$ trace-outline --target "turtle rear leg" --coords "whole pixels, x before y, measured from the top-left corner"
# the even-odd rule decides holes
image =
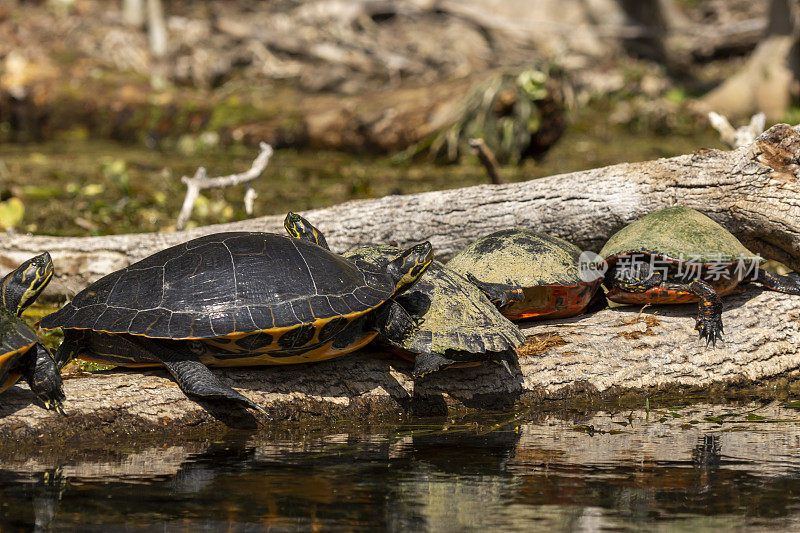
[[[763,269],[759,269],[754,281],[766,288],[778,292],[796,295],[800,295],[800,274],[793,272],[787,275],[780,275],[769,272]]]
[[[439,354],[427,352],[417,354],[415,358],[415,363],[412,376],[415,380],[423,377],[444,367],[446,367],[456,363],[456,361],[447,358]]]
[[[695,328],[699,331],[701,339],[706,339],[706,346],[710,343],[715,347],[717,339],[721,339],[724,332],[722,321],[722,301],[720,296],[710,284],[700,280],[696,280],[688,284],[688,290],[697,296],[699,300],[698,309],[698,315]]]
[[[497,308],[501,308],[513,302],[518,302],[524,300],[524,293],[521,288],[510,284],[495,283],[483,282],[474,277],[471,273],[467,273],[467,277],[469,281],[480,289]]]
[[[269,416],[265,410],[248,398],[222,383],[195,355],[183,354],[160,342],[145,338],[136,338],[132,336],[126,340],[136,344],[141,348],[148,351],[152,356],[163,363],[181,388],[188,396],[200,398],[206,400],[231,400],[258,411],[266,416]]]
[[[22,375],[30,387],[46,408],[64,414],[62,404],[65,399],[62,380],[56,363],[50,352],[43,345],[36,343],[25,356],[29,361],[22,369]]]

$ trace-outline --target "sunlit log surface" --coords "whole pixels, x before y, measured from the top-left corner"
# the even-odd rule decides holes
[[[800,316],[797,297],[767,292],[751,286],[744,292],[725,299],[725,341],[712,348],[701,345],[693,328],[696,305],[606,309],[580,318],[523,324],[528,341],[521,351],[513,377],[494,365],[444,371],[416,385],[410,378],[410,365],[376,348],[318,364],[213,371],[222,379],[265,407],[274,420],[257,419],[234,406],[204,405],[188,400],[164,371],[112,371],[74,376],[65,380],[67,417],[60,417],[33,404],[34,397],[25,385],[16,385],[0,396],[0,433],[18,440],[26,437],[63,438],[100,433],[111,434],[179,427],[248,426],[277,424],[283,421],[306,422],[346,419],[367,422],[395,421],[407,414],[443,414],[473,410],[483,411],[545,405],[556,400],[568,403],[614,398],[626,391],[643,398],[695,389],[756,386],[768,378],[794,378],[800,365]]]
[[[302,213],[321,228],[333,249],[342,250],[365,244],[395,241],[401,245],[430,239],[438,255],[446,258],[475,238],[506,227],[528,227],[565,238],[584,248],[598,250],[606,238],[626,224],[654,210],[678,204],[701,210],[733,232],[753,251],[796,268],[800,266],[800,188],[797,171],[800,160],[800,134],[787,125],[776,125],[760,136],[754,144],[732,151],[703,150],[674,158],[617,165],[512,184],[490,185],[357,201]],[[48,249],[55,260],[57,277],[48,289],[50,295],[74,293],[101,276],[173,244],[213,232],[239,230],[282,231],[283,214],[173,233],[134,234],[80,238],[21,235],[6,235],[0,243],[0,266],[6,271],[32,255]]]

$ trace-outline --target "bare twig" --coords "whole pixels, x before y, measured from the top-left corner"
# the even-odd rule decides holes
[[[483,139],[477,138],[472,138],[468,141],[473,152],[478,158],[485,168],[490,179],[493,184],[501,184],[506,182],[499,176],[499,167],[494,155],[488,147]]]
[[[732,148],[737,148],[751,144],[764,131],[765,125],[765,117],[764,113],[758,113],[752,116],[749,124],[738,128],[734,129],[726,117],[713,111],[708,113],[709,120],[711,124],[720,134],[720,139]]]
[[[260,152],[253,162],[251,168],[242,173],[219,177],[207,178],[205,167],[199,167],[193,177],[182,176],[181,180],[187,187],[187,193],[176,223],[176,230],[183,230],[191,214],[195,202],[201,190],[229,187],[244,183],[248,184],[244,196],[245,209],[248,214],[252,214],[254,201],[257,195],[254,189],[250,186],[249,182],[260,176],[265,169],[273,153],[273,149],[268,143],[260,142]]]

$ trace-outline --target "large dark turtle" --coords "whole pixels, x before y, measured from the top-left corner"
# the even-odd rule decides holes
[[[456,254],[447,264],[448,268],[468,278],[480,287],[499,307],[503,315],[513,320],[536,318],[557,318],[577,315],[585,311],[600,286],[601,279],[584,275],[579,267],[581,250],[563,239],[525,229],[507,229],[490,234],[475,241]],[[510,296],[519,291],[523,292],[523,298],[514,298]]]
[[[524,343],[525,337],[516,326],[503,316],[481,291],[468,280],[437,261],[433,261],[424,276],[410,289],[398,296],[393,297],[394,317],[410,316],[420,327],[414,330],[389,325],[377,338],[396,348],[415,355],[414,377],[418,378],[441,368],[457,364],[491,361],[504,365],[508,370],[508,361],[515,361],[516,355],[514,349]],[[390,246],[367,246],[342,254],[364,270],[381,269],[397,255],[397,248]],[[290,235],[328,248],[324,235],[304,218],[290,212],[283,223]]]
[[[607,266],[604,283],[608,289],[607,298],[614,302],[629,304],[678,304],[699,301],[699,312],[696,325],[701,337],[714,344],[723,333],[721,296],[732,292],[741,281],[756,281],[768,289],[791,294],[800,294],[797,275],[779,276],[760,268],[761,258],[752,253],[724,228],[698,211],[683,207],[671,207],[650,214],[625,227],[610,238],[600,253]]]
[[[33,303],[49,282],[53,274],[53,265],[50,255],[46,252],[24,262],[0,281],[0,362],[0,392],[4,391],[22,378],[26,380],[32,391],[48,409],[63,413],[61,405],[65,397],[62,388],[62,381],[53,357],[49,351],[40,343],[38,338],[21,317],[24,310]]]
[[[130,367],[165,365],[188,395],[211,399],[230,399],[260,410],[256,404],[216,379],[206,366],[249,366],[314,362],[346,354],[368,343],[386,323],[391,307],[383,304],[410,287],[422,276],[434,256],[429,242],[401,252],[381,270],[361,270],[355,263],[313,244],[270,233],[234,232],[208,235],[166,249],[98,280],[81,292],[63,308],[40,321],[45,329],[64,328],[65,338],[55,358],[62,365],[73,357]]]

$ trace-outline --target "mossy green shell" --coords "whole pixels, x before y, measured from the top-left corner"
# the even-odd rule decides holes
[[[758,260],[756,256],[746,248],[728,231],[710,218],[695,210],[683,207],[670,207],[650,214],[625,227],[610,238],[599,254],[605,259],[627,252],[645,251],[657,253],[675,259],[691,260],[697,262],[725,262],[736,261],[743,258],[747,259]]]
[[[459,354],[453,352],[479,353],[504,351],[521,345],[525,339],[519,328],[503,316],[479,289],[462,276],[452,271],[439,262],[434,261],[423,276],[412,288],[393,299],[409,313],[421,322],[416,332],[399,344],[393,343],[406,350],[415,353],[433,352],[457,359]],[[343,254],[358,266],[361,261],[373,264],[383,265],[394,259],[398,253],[398,249],[390,246],[370,246]]]
[[[545,234],[523,229],[509,229],[496,232],[479,239],[467,246],[447,263],[447,267],[462,275],[471,274],[482,282],[497,283],[510,283],[522,287],[534,287],[550,285],[571,286],[586,283],[580,277],[578,268],[581,251],[578,247],[562,239]]]

